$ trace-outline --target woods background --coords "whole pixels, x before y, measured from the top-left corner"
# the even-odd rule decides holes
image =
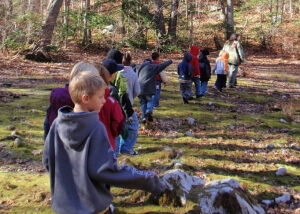
[[[188,48],[190,44],[197,44],[201,48],[218,49],[233,31],[242,34],[242,42],[245,47],[257,47],[283,53],[294,54],[300,51],[300,42],[299,38],[300,22],[299,16],[300,6],[300,0],[220,0],[216,1],[200,0],[171,0],[167,1],[159,0],[146,1],[126,0],[5,0],[0,3],[1,50],[5,51],[30,49],[34,48],[33,44],[46,47],[53,51],[71,44],[82,46],[83,49],[98,48],[105,50],[114,47],[120,48],[157,49],[165,52],[180,51]]]

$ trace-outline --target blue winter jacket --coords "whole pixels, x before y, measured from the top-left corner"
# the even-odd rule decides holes
[[[182,62],[178,65],[178,69],[177,69],[179,81],[182,82],[190,81],[191,80],[191,76],[193,72],[193,68],[192,67],[189,63],[190,63],[192,59],[192,55],[191,54],[186,52],[184,55]]]

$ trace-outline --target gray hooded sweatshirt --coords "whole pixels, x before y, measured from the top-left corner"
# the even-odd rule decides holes
[[[50,175],[50,180],[52,199],[52,208],[56,213],[65,214],[84,214],[97,213],[106,209],[112,201],[112,195],[105,185],[107,184],[119,187],[134,189],[139,189],[158,194],[166,188],[155,173],[139,171],[132,167],[126,166],[118,166],[112,149],[110,145],[104,125],[99,120],[98,113],[94,112],[74,113],[72,108],[67,106],[59,109],[58,116],[51,126],[50,130],[45,142],[43,157],[43,164]]]

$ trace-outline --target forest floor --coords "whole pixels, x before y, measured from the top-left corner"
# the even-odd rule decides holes
[[[136,150],[141,153],[138,157],[119,156],[119,162],[129,164],[143,170],[153,170],[160,174],[173,167],[175,161],[183,162],[183,169],[192,175],[196,175],[207,181],[231,177],[236,179],[260,202],[264,199],[273,199],[287,192],[293,196],[289,204],[281,204],[266,208],[267,213],[299,213],[300,203],[300,80],[299,60],[247,50],[247,62],[240,67],[237,88],[227,89],[222,93],[218,93],[213,87],[215,74],[209,82],[207,97],[194,100],[187,105],[181,104],[176,71],[177,65],[181,60],[182,54],[162,54],[162,60],[173,58],[174,62],[168,69],[170,82],[162,91],[160,108],[155,109],[153,126],[141,125]],[[0,57],[0,209],[0,213],[51,213],[50,203],[49,177],[41,165],[43,143],[43,121],[49,101],[51,89],[64,86],[73,65],[80,60],[103,61],[105,53],[98,54],[86,53],[71,49],[65,51],[64,61],[59,63],[39,63],[23,60],[20,56]],[[187,213],[198,201],[189,198],[186,207],[178,208],[160,207],[144,201],[133,202],[130,197],[135,191],[118,188],[112,188],[116,213]],[[138,64],[150,56],[150,52],[132,52],[134,62]],[[284,167],[288,170],[286,175],[278,177],[274,174],[279,167]],[[167,146],[178,154],[171,158],[163,151]],[[192,127],[187,121],[190,116],[196,121]],[[213,63],[218,53],[214,52],[209,57]],[[136,111],[140,115],[140,108],[136,99]],[[188,130],[194,137],[184,136]]]

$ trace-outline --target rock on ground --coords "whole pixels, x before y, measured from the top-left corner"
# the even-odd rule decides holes
[[[162,180],[167,184],[170,189],[174,189],[175,188],[179,189],[183,192],[188,194],[193,186],[202,186],[206,183],[200,178],[195,176],[191,176],[182,170],[178,169],[168,170],[162,177]]]
[[[201,213],[212,214],[212,213],[225,214],[229,213],[234,214],[266,214],[263,208],[259,206],[257,201],[251,196],[249,192],[248,192],[242,188],[237,180],[233,179],[224,179],[222,180],[218,180],[205,184],[203,191],[198,195],[199,199],[199,208],[201,211]]]

